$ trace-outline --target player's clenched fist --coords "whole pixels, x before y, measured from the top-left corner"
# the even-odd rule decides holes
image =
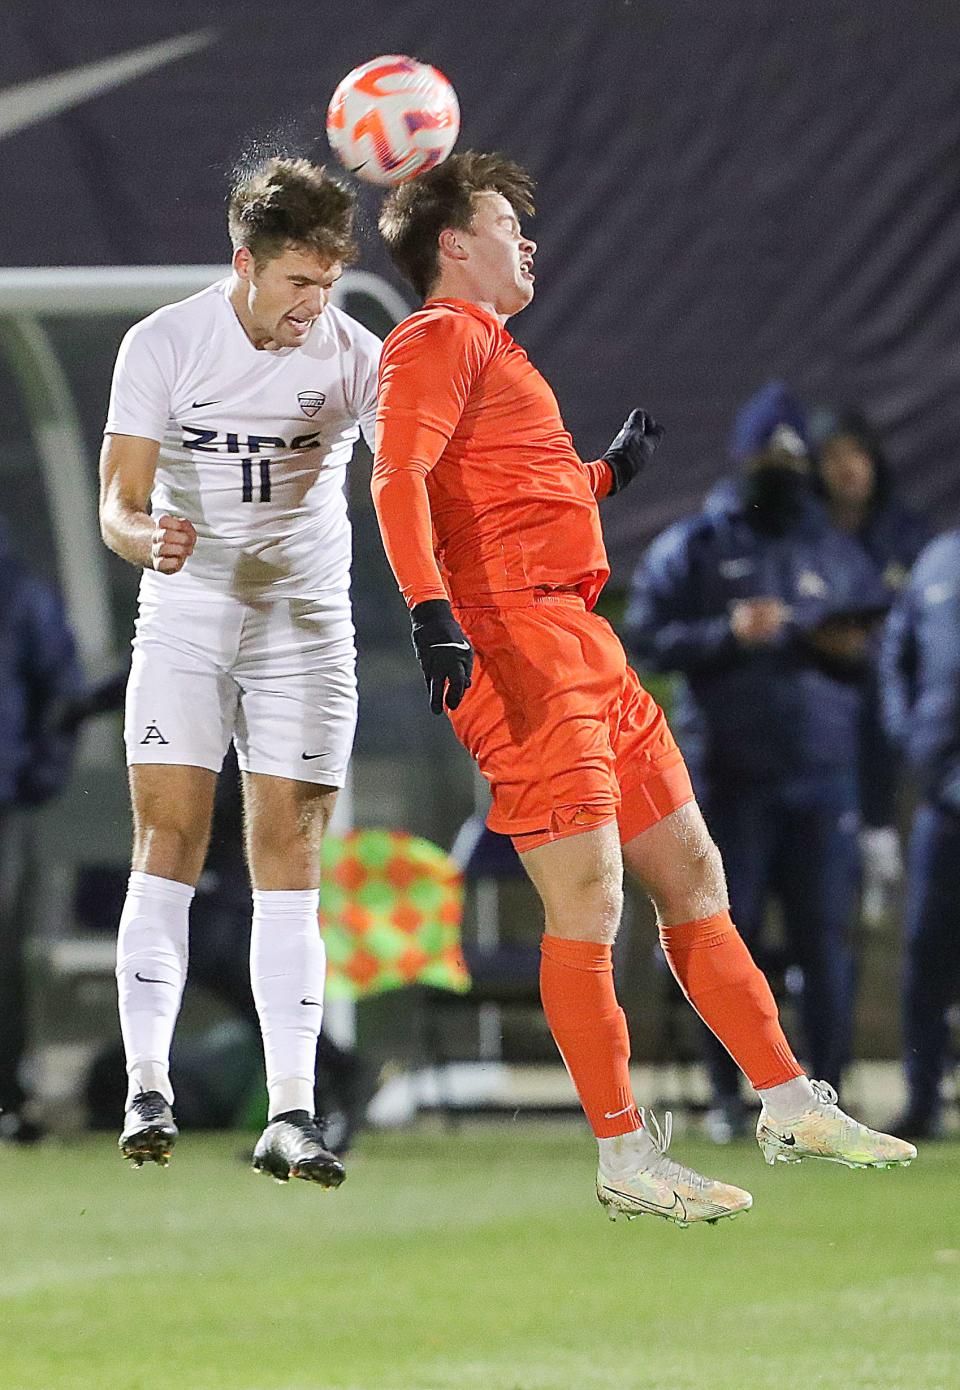
[[[197,540],[197,533],[193,524],[185,518],[163,515],[156,520],[151,547],[151,562],[154,569],[162,574],[174,574],[179,572],[193,551]]]
[[[610,491],[611,495],[621,491],[640,473],[657,449],[665,431],[645,410],[637,408],[631,412],[620,431],[602,457],[608,464],[613,474],[613,485]]]
[[[441,715],[445,709],[457,709],[470,685],[474,658],[470,643],[454,616],[448,600],[427,600],[413,606],[411,612],[413,644],[429,691],[431,708],[434,714]]]

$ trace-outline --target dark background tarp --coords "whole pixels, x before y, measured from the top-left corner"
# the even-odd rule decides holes
[[[960,521],[960,356],[960,6],[928,0],[831,0],[790,10],[762,3],[583,3],[579,0],[338,5],[290,0],[271,6],[240,0],[146,6],[103,0],[89,7],[21,0],[0,14],[0,109],[21,84],[203,28],[214,37],[206,47],[0,139],[0,260],[5,264],[223,262],[228,253],[223,224],[224,173],[249,141],[282,138],[301,152],[325,158],[322,120],[328,94],[348,68],[380,52],[410,52],[438,64],[455,83],[464,112],[462,146],[501,148],[530,167],[539,181],[537,299],[512,328],[552,383],[582,454],[600,452],[631,406],[642,402],[669,427],[662,462],[646,480],[604,509],[615,574],[622,583],[642,541],[695,503],[723,468],[730,417],[740,399],[771,375],[784,376],[811,402],[859,401],[882,428],[904,494],[944,524]],[[374,233],[377,193],[364,189],[364,264],[394,278]]]

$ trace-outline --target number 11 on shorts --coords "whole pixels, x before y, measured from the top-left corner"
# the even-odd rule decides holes
[[[242,478],[242,502],[254,502],[253,489],[253,459],[248,457],[241,460]],[[259,465],[259,496],[257,500],[268,503],[271,499],[271,482],[269,464],[269,460],[261,458],[257,461]]]

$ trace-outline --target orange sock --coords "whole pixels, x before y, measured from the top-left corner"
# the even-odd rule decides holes
[[[541,943],[540,993],[547,1022],[571,1077],[592,1130],[598,1138],[614,1137],[643,1127],[632,1094],[629,1073],[630,1042],[626,1021],[614,990],[611,947],[594,942],[564,939],[544,934]]]
[[[708,918],[660,929],[660,941],[670,968],[690,1003],[737,1063],[755,1089],[770,1088],[803,1074],[780,1026],[777,1006],[765,977],[754,962],[727,911]]]

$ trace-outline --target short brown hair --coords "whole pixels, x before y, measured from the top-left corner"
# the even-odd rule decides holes
[[[439,275],[439,234],[446,228],[469,230],[474,214],[474,194],[494,191],[506,198],[518,216],[534,212],[532,177],[522,167],[499,154],[466,151],[449,157],[444,163],[394,188],[385,201],[379,219],[379,227],[395,263],[421,296],[426,297]]]
[[[351,262],[357,253],[353,237],[355,198],[353,191],[328,175],[324,168],[301,158],[276,157],[237,171],[228,200],[228,228],[234,248],[246,246],[259,264],[274,258],[291,245],[305,247],[332,264]]]

